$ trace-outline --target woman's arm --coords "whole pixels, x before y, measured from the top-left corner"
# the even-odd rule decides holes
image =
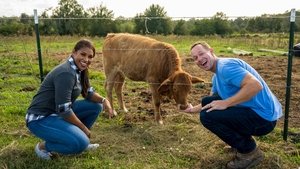
[[[105,110],[108,110],[109,114],[109,117],[113,117],[114,115],[114,113],[111,106],[110,102],[106,98],[99,95],[98,93],[94,92],[92,96],[90,98],[91,101],[98,103],[102,103],[103,105]]]
[[[91,133],[90,132],[90,131],[78,118],[73,111],[72,113],[71,113],[68,115],[64,117],[64,121],[65,120],[70,123],[76,125],[78,127],[90,138]]]

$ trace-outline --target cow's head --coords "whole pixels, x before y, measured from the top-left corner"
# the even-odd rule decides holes
[[[187,97],[190,92],[192,85],[192,83],[204,82],[204,80],[200,78],[192,76],[186,72],[180,71],[181,72],[176,72],[171,75],[168,79],[164,80],[158,89],[159,94],[163,95],[172,96],[179,107],[182,110],[186,109],[188,105],[187,98]]]

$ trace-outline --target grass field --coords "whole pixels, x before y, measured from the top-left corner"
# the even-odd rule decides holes
[[[222,168],[234,155],[223,150],[224,144],[217,138],[205,129],[199,122],[199,116],[179,112],[165,116],[165,125],[158,125],[152,120],[136,120],[128,119],[126,114],[122,113],[114,119],[108,119],[103,113],[92,129],[92,136],[91,141],[100,144],[100,149],[72,156],[60,156],[52,161],[44,161],[37,158],[33,149],[39,139],[33,136],[26,128],[24,119],[27,108],[40,83],[36,44],[35,37],[19,36],[17,37],[1,37],[0,46],[0,122],[2,126],[0,130],[0,168],[6,169],[40,168],[49,168],[53,169],[68,168],[105,168],[110,169],[121,168],[128,169],[151,168],[155,169],[162,168],[192,168],[211,169]],[[250,35],[225,38],[215,36],[211,37],[202,37],[152,36],[155,38],[173,44],[182,56],[189,54],[189,48],[192,43],[198,40],[205,40],[213,46],[218,55],[228,55],[233,48],[252,52],[254,56],[269,56],[275,54],[267,52],[259,52],[258,49],[263,48],[280,51],[287,51],[288,45],[288,35]],[[265,161],[256,168],[269,169],[279,168],[288,169],[300,167],[300,139],[286,142],[282,140],[282,128],[277,128],[267,136],[255,138],[266,155]],[[53,36],[49,37],[41,37],[41,43],[44,73],[48,72],[68,56],[72,50],[73,46],[81,37],[70,37]],[[98,92],[105,96],[103,85],[105,77],[102,71],[95,69],[90,69],[91,82]],[[93,41],[99,55],[104,38],[94,37],[86,37]],[[130,86],[127,88],[148,87],[143,83],[138,86]],[[295,42],[300,41],[300,35],[295,35]],[[297,131],[298,129],[290,128]]]

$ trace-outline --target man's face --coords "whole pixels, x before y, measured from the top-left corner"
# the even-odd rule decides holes
[[[194,60],[194,61],[200,68],[205,70],[207,71],[211,71],[213,68],[214,62],[215,60],[213,54],[212,49],[208,49],[204,48],[201,44],[194,46],[191,51],[191,55]]]

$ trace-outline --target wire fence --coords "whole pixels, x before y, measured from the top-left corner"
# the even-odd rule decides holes
[[[21,36],[15,39],[19,42],[18,49],[14,51],[15,46],[9,46],[14,44],[3,39],[0,46],[3,49],[0,51],[1,57],[1,65],[6,66],[1,68],[0,76],[2,80],[0,89],[3,90],[7,86],[12,84],[12,79],[30,79],[30,81],[21,82],[23,86],[16,90],[12,88],[8,92],[14,95],[18,94],[20,92],[26,92],[28,86],[33,87],[28,91],[32,92],[33,88],[37,90],[38,86],[32,86],[32,84],[39,85],[40,78],[39,77],[37,55],[35,47],[28,47],[28,39]],[[69,52],[60,53],[59,51],[57,54],[55,49],[51,49],[53,45],[50,43],[56,43],[56,38],[52,37],[48,39],[49,44],[44,44],[46,52],[42,53],[47,57],[44,57],[44,66],[46,69],[46,71],[50,71],[54,66],[63,60],[67,58]],[[283,91],[287,88],[285,81],[285,74],[280,78],[282,79],[281,84],[269,83],[270,88]],[[160,84],[158,83],[149,83],[126,80],[124,84],[137,87],[145,87],[145,85],[154,84]],[[296,81],[290,86],[293,91],[300,91],[300,86],[297,85],[298,77],[297,73],[297,69],[298,63],[294,63],[295,68],[296,66],[295,75]],[[1,106],[5,106],[28,105],[28,102],[24,103],[20,103],[17,99],[15,102],[7,103],[0,103]],[[112,50],[143,50],[141,51],[162,50],[160,49],[148,49],[109,49]],[[104,85],[105,80],[94,79],[92,83]],[[209,88],[210,78],[208,78],[207,83],[203,84]],[[102,73],[104,73],[103,67],[101,65],[99,70]],[[51,55],[60,55],[56,58]],[[58,60],[54,62],[47,60],[54,60]],[[186,48],[179,48],[180,51]],[[186,84],[175,84],[178,85],[188,85]],[[191,67],[192,63],[187,66]],[[122,82],[113,82],[116,83],[124,83]],[[31,37],[30,40],[34,40]],[[70,49],[65,51],[71,51]],[[103,62],[100,59],[99,62]],[[184,62],[183,64],[188,64]],[[34,42],[31,44],[35,44]]]
[[[0,112],[8,112],[23,115],[28,107],[32,99],[39,87],[40,83],[36,42],[34,37],[20,36],[16,37],[1,37],[0,50]],[[225,56],[237,57],[242,59],[249,63],[258,71],[266,81],[269,87],[278,98],[284,109],[285,101],[285,90],[290,87],[291,93],[290,104],[291,106],[289,115],[292,126],[300,126],[297,120],[299,118],[297,114],[300,110],[299,104],[300,90],[300,72],[298,69],[300,65],[300,58],[294,56],[292,82],[291,86],[287,86],[286,82],[287,62],[287,56],[275,56],[279,54],[271,56],[244,56],[226,52],[219,49],[218,53],[223,57],[225,52]],[[67,58],[72,50],[74,41],[83,37],[57,36],[52,36],[48,37],[43,37],[42,46],[43,65],[45,74],[53,69],[57,65]],[[186,41],[181,37],[174,37],[170,40],[168,37],[154,36],[150,37],[156,38],[162,41],[166,38],[169,43],[174,44],[175,48],[179,51],[181,57],[183,70],[191,74],[205,79],[206,83],[196,84],[192,85],[192,92],[188,99],[195,104],[203,96],[209,94],[211,86],[211,74],[199,74],[195,72],[202,72],[192,60],[188,53],[190,42],[187,47],[180,44],[177,46],[178,41]],[[124,92],[128,94],[124,97],[130,100],[137,99],[141,101],[149,99],[143,93],[151,94],[150,90],[148,85],[160,83],[151,83],[132,81],[126,78],[124,88]],[[95,66],[91,68],[91,84],[105,96],[104,85],[105,81],[102,56],[102,50],[96,54],[98,59],[94,61]],[[212,37],[196,37],[196,39],[203,38],[213,43],[218,42],[217,45],[227,48],[224,44],[228,44],[228,39],[219,38],[211,40]],[[134,49],[116,49],[112,48],[111,50],[118,50],[123,52],[127,51],[137,50],[153,52],[161,49],[148,49],[144,48]],[[102,46],[104,38],[95,37],[87,37],[97,42],[96,46]],[[258,49],[263,43],[258,43],[250,42],[251,49]],[[231,44],[247,43],[248,38],[244,37],[243,42],[239,41]],[[178,85],[188,85],[186,84],[175,84]],[[224,41],[222,45],[219,42]],[[122,82],[113,82],[116,83],[124,83]],[[186,38],[190,40],[190,36]],[[200,97],[195,99],[195,96]],[[101,76],[104,78],[97,78]]]
[[[10,41],[15,41],[10,37],[3,37],[2,35],[0,45],[0,52],[1,60],[0,58],[1,71],[0,76],[2,80],[0,80],[0,102],[1,100],[0,106],[28,106],[31,99],[14,99],[21,92],[26,97],[30,96],[32,97],[37,89],[40,81],[38,67],[35,39],[24,36],[17,36],[15,39],[17,45]],[[75,41],[62,41],[59,35],[51,36],[46,38],[48,39],[42,42],[43,62],[46,73],[50,71],[53,67],[66,58],[70,54],[65,51],[71,51],[70,47],[61,47],[63,43],[69,44]],[[251,47],[251,49],[257,49],[259,45],[265,46],[269,49],[269,44],[277,44],[271,47],[275,49],[278,47],[286,47],[288,43],[287,36],[285,33],[277,37],[267,41],[268,37],[264,37],[262,41],[255,39],[249,42],[247,36],[242,37],[238,40],[230,40],[226,42],[233,46],[244,43]],[[124,18],[126,17],[118,18],[105,18],[101,17],[87,18],[47,18],[39,17],[39,20],[49,20],[53,21],[58,20],[106,20],[110,19],[115,20],[128,20],[139,19],[143,20],[152,19],[168,19],[177,20],[182,19],[186,20],[195,19],[210,19],[213,17],[152,17]],[[285,81],[285,73],[283,77],[278,77],[282,79],[281,84],[268,83],[271,89],[276,89],[276,92],[283,91],[287,88]],[[133,86],[140,88],[145,87],[145,82],[140,82],[130,81],[126,80],[126,85]],[[290,16],[274,16],[267,15],[259,17],[263,19],[288,19]],[[188,50],[189,46],[183,47],[179,45],[175,47],[180,53],[181,55],[185,55]],[[137,50],[146,51],[167,50],[165,49],[116,49],[111,49],[112,50],[128,51]],[[229,16],[225,18],[230,20],[239,18],[244,19],[251,19],[257,17],[239,16]],[[300,87],[295,81],[290,87],[294,93],[298,92]],[[100,84],[104,84],[105,80],[94,79],[92,83]],[[177,38],[166,41],[170,43],[181,41],[181,37],[177,37]],[[23,85],[18,85],[17,90],[13,88],[14,81],[19,81]],[[15,19],[15,17],[2,17],[0,20],[6,20]],[[21,18],[25,20],[34,20],[33,16],[28,18]],[[214,40],[214,43],[224,39],[221,37]],[[100,38],[98,44],[100,47],[103,41],[104,40]],[[296,36],[296,42],[300,40],[300,36]],[[219,53],[228,53],[226,49]],[[206,84],[207,87],[210,83],[210,78]],[[99,69],[102,74],[103,72],[103,67]],[[12,88],[6,89],[8,85],[13,87]],[[294,63],[294,66],[298,67],[298,63]],[[296,22],[299,22],[299,18],[296,18]],[[74,38],[66,37],[68,40]],[[178,85],[188,85],[186,84],[175,84]],[[123,82],[114,82],[118,84]],[[6,99],[10,101],[1,101]],[[210,41],[209,37],[205,37]],[[58,40],[60,44],[56,44]],[[296,79],[299,75],[295,75]],[[197,88],[195,84],[193,88]],[[249,20],[246,25],[249,25]],[[148,30],[146,25],[145,23],[146,30]],[[295,99],[292,95],[292,100]],[[289,50],[285,48],[284,51]],[[218,42],[216,45],[220,45]],[[51,61],[56,59],[56,61]],[[25,102],[20,102],[21,100]]]

